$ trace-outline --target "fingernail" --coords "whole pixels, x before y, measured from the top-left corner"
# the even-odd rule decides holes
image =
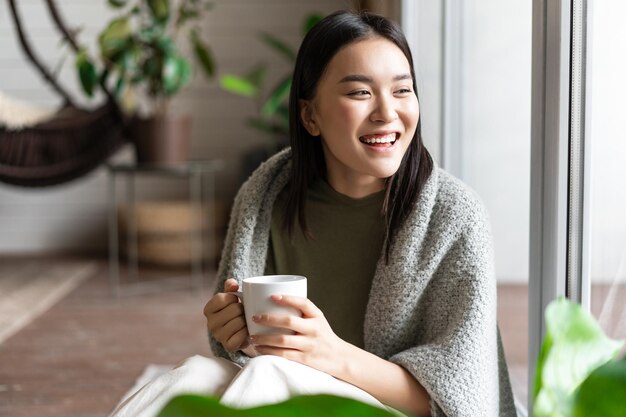
[[[256,340],[255,336],[249,336],[249,341],[250,343],[254,343]]]
[[[276,301],[280,301],[282,299],[282,295],[272,295],[271,298]]]
[[[261,319],[260,315],[255,315],[252,317],[253,321],[257,322],[258,321]]]

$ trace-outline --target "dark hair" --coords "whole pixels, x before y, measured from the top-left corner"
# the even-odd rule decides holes
[[[405,37],[397,26],[382,16],[366,13],[357,14],[345,11],[338,11],[324,18],[307,33],[299,49],[294,71],[289,104],[289,115],[292,156],[291,178],[287,195],[285,226],[291,236],[297,222],[306,236],[311,236],[306,224],[304,209],[307,189],[315,178],[326,178],[326,166],[321,142],[313,138],[305,128],[300,117],[299,100],[309,100],[314,98],[319,81],[324,73],[329,62],[341,48],[353,42],[373,37],[382,37],[394,43],[404,54],[409,62],[411,75],[413,79],[413,88],[417,95],[412,55]],[[424,146],[421,135],[421,114],[414,136],[402,160],[398,171],[387,180],[385,196],[382,211],[386,223],[384,247],[388,262],[390,245],[401,225],[418,199],[420,192],[431,173],[433,168],[432,158]]]

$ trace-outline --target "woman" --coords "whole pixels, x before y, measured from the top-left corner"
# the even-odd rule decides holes
[[[250,389],[269,373],[248,371],[262,357],[267,371],[267,358],[274,358],[270,368],[280,368],[286,381],[292,373],[309,372],[306,382],[325,375],[338,384],[337,392],[354,390],[354,398],[371,399],[414,415],[451,416],[515,416],[512,396],[496,323],[496,293],[490,233],[486,213],[478,197],[460,182],[435,166],[421,139],[419,108],[412,57],[404,36],[392,23],[376,15],[337,12],[325,18],[306,35],[298,53],[290,99],[291,148],[272,157],[250,177],[236,198],[218,274],[218,290],[204,308],[214,354],[245,367],[242,372],[261,377],[242,378]],[[276,295],[274,302],[301,310],[302,318],[264,315],[255,318],[261,325],[291,329],[295,335],[248,335],[241,304],[233,293],[241,278],[272,273],[306,275],[309,283],[309,299]],[[197,358],[181,367],[191,373],[205,366],[204,374],[229,367],[216,359]],[[238,368],[219,385],[205,388],[228,402],[241,405],[225,387]],[[307,388],[287,389],[288,395],[300,392],[318,392]]]

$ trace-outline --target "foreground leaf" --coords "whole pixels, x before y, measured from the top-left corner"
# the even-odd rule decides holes
[[[594,370],[580,386],[579,390],[576,394],[574,404],[573,417],[622,417],[626,416],[626,360],[610,362]]]
[[[182,395],[171,400],[159,414],[158,417],[198,417],[202,416],[221,417],[320,417],[334,417],[357,416],[364,417],[391,417],[396,416],[388,411],[355,400],[328,395],[301,396],[292,398],[284,402],[246,409],[237,409],[220,404],[218,399],[193,395]]]
[[[578,305],[562,298],[552,302],[547,308],[545,313],[547,328],[545,338],[538,361],[534,392],[534,417],[551,417],[570,416],[572,409],[574,392],[591,371],[617,356],[623,344],[607,337],[593,317]]]

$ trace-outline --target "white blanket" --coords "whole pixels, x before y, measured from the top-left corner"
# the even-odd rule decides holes
[[[352,385],[310,367],[275,356],[260,356],[250,360],[244,368],[223,358],[209,358],[197,355],[187,359],[178,366],[152,380],[120,403],[110,417],[154,417],[173,397],[183,394],[195,394],[219,397],[222,403],[232,407],[247,408],[275,403],[284,401],[295,395],[330,394],[355,399],[382,408],[386,407],[368,393]]]

